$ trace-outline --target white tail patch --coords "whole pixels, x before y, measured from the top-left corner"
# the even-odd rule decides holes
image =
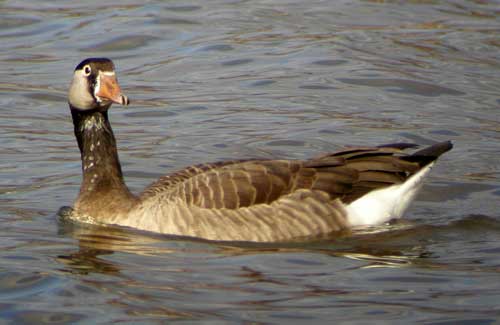
[[[433,161],[401,184],[395,185],[382,189],[372,191],[363,196],[346,206],[348,221],[352,227],[359,226],[366,226],[382,224],[396,218],[400,218],[409,206],[416,196],[422,185],[425,178],[434,165]]]

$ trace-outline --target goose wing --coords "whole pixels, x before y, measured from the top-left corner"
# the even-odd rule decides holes
[[[159,196],[167,200],[180,199],[189,205],[211,209],[236,209],[261,204],[270,204],[282,197],[300,190],[320,191],[328,194],[330,200],[339,199],[345,203],[351,202],[372,190],[404,182],[411,175],[421,168],[419,161],[411,161],[410,156],[401,151],[414,146],[409,144],[392,144],[376,147],[365,147],[351,148],[303,161],[295,160],[246,160],[222,162],[192,166],[170,175],[163,177],[146,189],[142,195],[142,199]]]

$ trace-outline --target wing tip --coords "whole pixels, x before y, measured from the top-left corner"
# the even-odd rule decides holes
[[[453,148],[453,143],[449,140],[441,142],[439,142],[431,145],[425,148],[415,152],[409,156],[402,158],[407,161],[418,162],[422,167],[438,159],[440,156],[449,151]]]

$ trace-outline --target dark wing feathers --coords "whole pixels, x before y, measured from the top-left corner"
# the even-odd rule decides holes
[[[441,155],[446,152],[452,149],[453,145],[450,141],[445,141],[443,142],[437,143],[433,145],[420,150],[411,155],[404,157],[403,160],[414,162],[418,162],[422,166],[427,164],[435,160]]]
[[[416,148],[419,146],[413,143],[392,143],[390,144],[385,144],[377,146],[377,148],[390,148],[394,149],[403,150],[411,148]]]
[[[142,199],[155,195],[161,195],[168,199],[179,199],[202,208],[235,209],[263,203],[269,204],[286,195],[302,189],[325,192],[330,196],[331,200],[338,198],[347,203],[351,202],[372,190],[404,182],[410,176],[443,153],[451,149],[451,143],[440,143],[420,151],[413,155],[408,155],[401,151],[407,148],[414,148],[412,144],[402,143],[370,147],[350,148],[304,161],[270,160],[242,160],[192,166],[173,174],[163,177],[146,189],[142,195]]]

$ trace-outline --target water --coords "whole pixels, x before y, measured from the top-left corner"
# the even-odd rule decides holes
[[[500,142],[499,91],[500,73],[500,1],[198,1],[103,1],[81,4],[62,1],[2,1],[0,9],[0,323],[85,323],[174,321],[188,323],[389,323],[411,322],[467,324],[497,322],[500,317],[500,205]],[[115,61],[121,86],[133,102],[129,108],[112,107],[111,116],[128,185],[137,192],[161,175],[193,163],[233,158],[270,157],[302,158],[341,148],[345,144],[364,145],[400,141],[424,144],[450,139],[456,147],[441,159],[420,196],[403,221],[342,238],[297,245],[244,245],[216,244],[114,228],[94,228],[60,222],[55,215],[61,206],[70,205],[80,188],[80,163],[65,94],[74,68],[84,57],[107,56]]]

